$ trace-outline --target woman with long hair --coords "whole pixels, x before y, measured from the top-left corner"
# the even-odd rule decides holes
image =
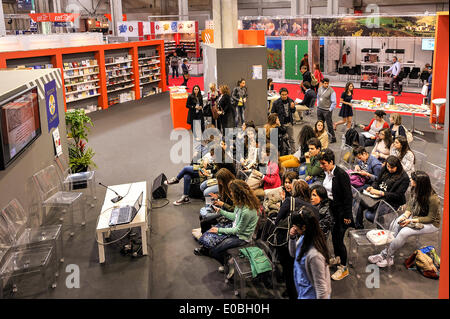
[[[238,247],[250,243],[251,239],[256,227],[258,219],[257,211],[260,207],[260,203],[256,196],[245,181],[234,179],[229,186],[234,206],[234,212],[227,212],[226,210],[215,207],[215,211],[233,223],[231,228],[225,228],[211,227],[208,232],[227,235],[229,236],[208,251],[209,255],[219,261],[220,264],[219,271],[223,271],[223,266],[226,259],[226,251],[231,248]],[[196,248],[193,252],[197,255],[203,254],[201,248]]]
[[[329,201],[326,189],[321,185],[314,185],[310,187],[311,193],[311,204],[319,210],[319,225],[326,238],[331,230],[333,223],[329,208]]]
[[[316,137],[314,129],[309,125],[304,125],[301,129],[298,136],[299,148],[295,154],[289,155],[281,156],[279,160],[280,160],[281,166],[285,168],[292,168],[299,167],[301,163],[305,163],[305,155],[308,151],[308,139]]]
[[[415,170],[414,166],[415,162],[415,158],[414,154],[410,148],[406,137],[399,135],[392,144],[390,150],[390,154],[399,158],[404,169],[409,176],[411,176],[411,173]]]
[[[321,149],[325,149],[328,148],[329,141],[328,136],[328,134],[323,121],[322,120],[318,120],[315,124],[314,127],[315,137],[317,137],[321,143]]]
[[[328,262],[329,260],[329,254],[325,237],[314,214],[310,209],[305,207],[292,215],[292,226],[289,232],[290,237],[289,244],[289,248],[291,256],[295,256],[294,271],[294,280],[299,299],[330,299],[331,295],[331,282]]]
[[[246,83],[245,79],[241,78],[242,79],[238,80],[237,85],[233,90],[232,95],[231,94],[233,104],[235,107],[235,127],[239,127],[245,120],[245,114],[246,103],[248,95],[247,90]]]
[[[187,123],[191,125],[191,129],[194,133],[195,121],[200,121],[201,125],[201,131],[200,133],[204,131],[204,127],[203,104],[203,99],[199,85],[194,85],[192,92],[188,97],[186,104],[186,108],[188,108],[188,112]]]
[[[382,162],[384,162],[389,155],[390,155],[390,151],[393,140],[392,139],[391,131],[389,128],[385,128],[381,130],[380,131],[377,136],[374,148],[372,149],[371,154],[373,156]]]
[[[334,130],[337,130],[337,126],[347,123],[347,129],[351,128],[353,113],[352,105],[351,102],[353,98],[353,94],[354,86],[352,82],[348,82],[346,85],[345,89],[341,96],[341,105],[342,103],[341,109],[339,113],[339,115],[343,119],[335,123],[334,124]]]
[[[372,185],[366,188],[366,191],[373,195],[377,196],[385,201],[395,209],[397,209],[402,205],[406,203],[406,199],[405,194],[409,186],[410,182],[408,175],[404,170],[398,157],[390,155],[386,160],[385,164],[381,170],[379,175]],[[365,218],[371,222],[374,222],[375,213],[377,206],[369,207],[362,199],[358,210],[355,222],[356,229],[363,228],[363,212],[366,210]]]
[[[209,112],[208,116],[211,117],[211,123],[215,125],[219,130],[221,128],[217,125],[218,123],[217,119],[218,120],[219,116],[218,112],[217,103],[216,103],[219,96],[219,93],[216,87],[216,83],[210,83],[209,86],[209,90],[207,94],[207,99],[209,106]]]
[[[433,188],[432,188],[429,176],[424,171],[417,171],[411,173],[411,197],[407,203],[403,214],[393,223],[394,227],[393,231],[395,239],[380,254],[371,256],[367,259],[372,263],[376,263],[380,267],[391,266],[394,262],[394,255],[405,243],[410,236],[415,236],[432,233],[439,231],[440,223],[440,200]]]
[[[315,86],[313,88],[317,94],[320,84],[324,78],[324,77],[320,69],[320,67],[318,63],[314,64],[314,72],[313,74],[315,78],[318,82],[319,83]]]
[[[219,85],[219,91],[220,95],[217,101],[218,111],[219,116],[218,120],[220,123],[220,130],[225,134],[225,128],[230,128],[234,127],[234,122],[235,112],[231,102],[230,90],[227,85]]]

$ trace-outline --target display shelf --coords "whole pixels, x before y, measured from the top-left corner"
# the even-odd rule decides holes
[[[121,70],[132,69],[132,66],[127,66],[129,67],[116,68],[106,69],[106,72],[117,71]]]
[[[139,67],[141,67],[153,65],[160,63],[160,61],[156,61],[158,62],[154,62],[145,64],[139,64]]]
[[[92,80],[80,82],[72,83],[67,83],[63,84],[67,87],[68,86],[73,86],[85,84],[94,82],[98,82],[99,80],[100,79],[96,79]]]
[[[155,83],[161,81],[161,79],[157,79],[155,80],[144,82],[140,82],[140,85],[150,84],[151,83]]]
[[[81,75],[71,76],[64,76],[64,80],[65,79],[77,78],[86,76],[99,74],[99,72],[95,72],[97,73],[90,73]],[[84,82],[79,82],[82,83]]]
[[[126,80],[115,83],[107,83],[107,87],[116,85],[124,83],[126,83],[134,81],[133,79],[129,79],[131,80]]]
[[[107,80],[112,78],[116,78],[128,75],[132,75],[134,73],[132,72],[128,73],[119,75],[111,76],[110,76],[107,74],[106,76]]]
[[[121,61],[109,63],[105,63],[105,66],[107,66],[119,64],[126,63],[130,62],[131,64],[132,60],[124,60],[126,61]]]
[[[84,97],[68,100],[66,98],[66,102],[69,103],[82,100],[94,97],[101,95],[97,93],[98,94],[89,95]]]
[[[134,87],[134,84],[132,85],[121,88],[116,89],[107,91],[107,93],[110,93],[123,90],[128,89]]]
[[[100,86],[95,86],[97,87],[94,87],[86,89],[74,91],[67,91],[66,89],[66,95],[70,94],[74,94],[82,92],[86,92],[91,90],[100,88]]]
[[[139,61],[150,59],[154,58],[158,58],[161,56],[154,56],[152,57],[148,57],[138,58]]]
[[[76,70],[81,69],[92,68],[100,66],[98,65],[94,65],[92,66],[85,66],[73,68],[68,68],[62,69],[65,71]]]

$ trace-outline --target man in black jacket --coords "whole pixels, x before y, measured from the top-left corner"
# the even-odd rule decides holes
[[[294,153],[296,149],[295,144],[293,128],[294,121],[293,119],[293,115],[296,111],[295,104],[293,100],[288,96],[288,89],[282,87],[279,92],[281,97],[273,103],[272,109],[271,113],[277,113],[281,125],[286,132],[288,136],[290,149],[288,154]]]
[[[303,65],[300,69],[301,74],[302,72],[303,79],[300,85],[302,89],[302,92],[305,93],[306,91],[306,89],[304,85],[305,82],[311,83],[312,81],[312,79],[311,74],[306,65]]]
[[[306,91],[304,95],[304,98],[297,107],[296,107],[299,114],[301,120],[303,119],[302,114],[302,112],[305,108],[306,107],[311,110],[313,109],[317,98],[316,92],[311,88],[311,84],[308,82],[304,82],[303,85],[305,87]]]

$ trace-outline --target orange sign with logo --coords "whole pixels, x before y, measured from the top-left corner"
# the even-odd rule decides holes
[[[81,15],[78,13],[30,13],[29,15],[31,19],[35,22],[75,22],[73,21]]]

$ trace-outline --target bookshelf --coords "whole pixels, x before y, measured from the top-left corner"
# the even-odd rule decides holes
[[[105,65],[106,83],[108,99],[108,106],[111,106],[120,103],[131,101],[135,99],[134,84],[135,80],[133,70],[133,58],[128,49],[124,49],[120,50],[112,50],[105,53]]]
[[[138,61],[139,71],[139,91],[141,97],[145,97],[162,92],[160,88],[161,82],[161,61],[160,56],[155,49],[144,48],[140,48]]]

